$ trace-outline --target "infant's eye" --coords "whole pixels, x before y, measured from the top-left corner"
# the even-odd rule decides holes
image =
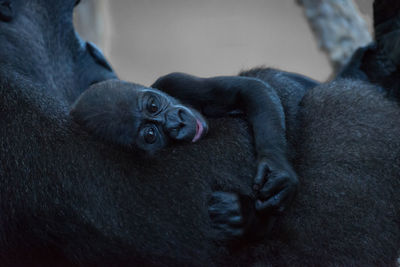
[[[147,108],[148,112],[150,112],[152,114],[156,113],[159,109],[157,104],[154,98],[150,98],[147,104]]]
[[[150,127],[146,129],[144,133],[144,138],[145,142],[149,144],[153,144],[156,140],[156,133],[154,128],[152,127]]]

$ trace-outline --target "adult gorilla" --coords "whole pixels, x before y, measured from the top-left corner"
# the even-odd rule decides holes
[[[91,83],[115,77],[98,50],[78,39],[72,25],[73,0],[0,0],[0,156],[0,254],[3,265],[53,266],[68,265],[200,265],[247,265],[259,263],[282,265],[395,265],[400,240],[399,219],[399,187],[400,110],[396,104],[386,100],[369,85],[348,81],[333,83],[315,88],[306,95],[299,123],[303,126],[294,144],[299,154],[296,163],[302,186],[293,208],[275,224],[274,234],[260,243],[229,247],[213,242],[216,233],[212,230],[207,212],[207,200],[213,190],[248,193],[254,170],[252,146],[245,123],[240,119],[222,119],[211,122],[212,134],[200,144],[175,147],[162,152],[158,158],[146,159],[102,143],[88,135],[70,120],[68,113],[70,103]],[[296,81],[274,71],[260,70],[259,75],[296,86]]]

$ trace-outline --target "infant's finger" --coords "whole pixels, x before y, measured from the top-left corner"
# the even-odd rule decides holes
[[[283,190],[284,186],[284,180],[280,179],[276,177],[270,177],[270,178],[262,188],[260,189],[258,197],[261,200],[266,200],[273,196],[274,195],[279,193],[279,191]]]
[[[214,216],[235,216],[240,214],[240,206],[238,203],[234,203],[228,206],[219,204],[210,205],[208,208],[208,212],[211,217]]]
[[[244,221],[243,217],[240,215],[236,215],[238,216],[231,216],[228,221],[229,225],[238,227],[243,225]]]
[[[244,234],[244,229],[243,229],[239,227],[233,227],[226,224],[212,224],[212,227],[219,232],[217,239],[228,241],[237,239],[241,238]]]
[[[265,201],[259,200],[256,201],[255,206],[257,212],[265,213],[269,213],[273,212],[280,213],[284,211],[286,207],[283,203],[287,197],[288,193],[288,189],[285,189]]]
[[[260,162],[257,167],[257,172],[254,181],[253,186],[253,190],[255,191],[259,191],[260,189],[264,184],[267,180],[268,173],[270,172],[270,171],[266,162]]]

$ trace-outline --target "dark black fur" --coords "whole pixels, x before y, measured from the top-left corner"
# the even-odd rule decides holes
[[[290,153],[287,145],[285,113],[294,121],[297,112],[293,112],[293,107],[298,106],[300,100],[307,90],[318,84],[307,78],[293,74],[281,72],[282,76],[285,75],[296,87],[300,88],[297,94],[290,94],[295,88],[288,88],[289,83],[274,84],[275,88],[268,83],[268,79],[261,80],[249,73],[238,76],[221,76],[206,78],[202,78],[183,73],[173,73],[160,77],[152,86],[196,108],[206,115],[214,117],[222,116],[237,109],[244,111],[252,130],[257,158],[257,169],[253,184],[255,196],[253,201],[247,196],[244,204],[240,197],[233,194],[218,192],[212,195],[209,212],[215,227],[229,238],[247,236],[250,231],[252,238],[260,238],[272,225],[274,220],[273,216],[284,212],[294,199],[298,185],[298,179],[290,163]],[[256,73],[257,69],[251,72]]]
[[[248,194],[254,170],[254,157],[246,123],[240,119],[220,119],[211,121],[211,128],[219,128],[200,144],[168,148],[153,160],[144,159],[103,143],[88,135],[69,119],[68,106],[90,83],[112,77],[112,73],[97,63],[85,49],[76,49],[71,20],[73,1],[49,0],[14,0],[15,16],[8,22],[0,16],[0,199],[0,251],[1,265],[50,266],[73,265],[144,265],[171,266],[184,265],[201,266],[298,265],[395,266],[400,241],[399,218],[399,193],[400,109],[396,104],[386,99],[368,84],[347,80],[318,86],[308,92],[303,100],[299,120],[300,128],[290,128],[299,136],[294,143],[298,153],[296,163],[301,183],[299,194],[292,209],[278,221],[271,237],[257,244],[242,244],[238,247],[228,248],[212,242],[216,234],[211,227],[207,212],[207,202],[212,191],[218,190]],[[294,88],[299,83],[276,70],[261,70],[251,73],[259,78],[278,77]]]
[[[93,85],[81,95],[73,105],[70,113],[75,121],[91,132],[106,141],[126,147],[134,153],[138,153],[137,147],[154,156],[154,152],[164,147],[171,141],[184,141],[194,143],[203,137],[207,131],[208,125],[199,112],[211,117],[226,116],[230,111],[243,110],[252,129],[257,159],[257,169],[253,183],[254,197],[246,196],[248,204],[244,208],[237,195],[217,193],[213,195],[209,209],[212,220],[217,228],[226,233],[226,238],[232,239],[247,236],[250,231],[252,236],[261,238],[265,232],[264,225],[268,225],[268,221],[272,222],[271,216],[283,213],[294,199],[298,185],[298,179],[288,159],[285,116],[282,103],[277,91],[264,81],[253,77],[225,76],[202,78],[182,73],[172,73],[159,78],[150,88],[117,80],[111,80]],[[304,87],[303,92],[317,84],[298,76],[298,86]],[[280,93],[288,93],[285,85],[281,84],[278,89]],[[289,108],[286,98],[282,96],[285,106]],[[245,209],[248,216],[244,216],[242,209]],[[303,95],[298,95],[298,101]],[[298,106],[298,102],[291,104]],[[264,230],[257,232],[257,228]]]

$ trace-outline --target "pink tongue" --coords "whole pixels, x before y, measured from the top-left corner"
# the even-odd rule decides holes
[[[192,138],[192,142],[195,142],[199,140],[202,134],[204,129],[203,126],[200,121],[196,119],[196,133],[193,139]]]

